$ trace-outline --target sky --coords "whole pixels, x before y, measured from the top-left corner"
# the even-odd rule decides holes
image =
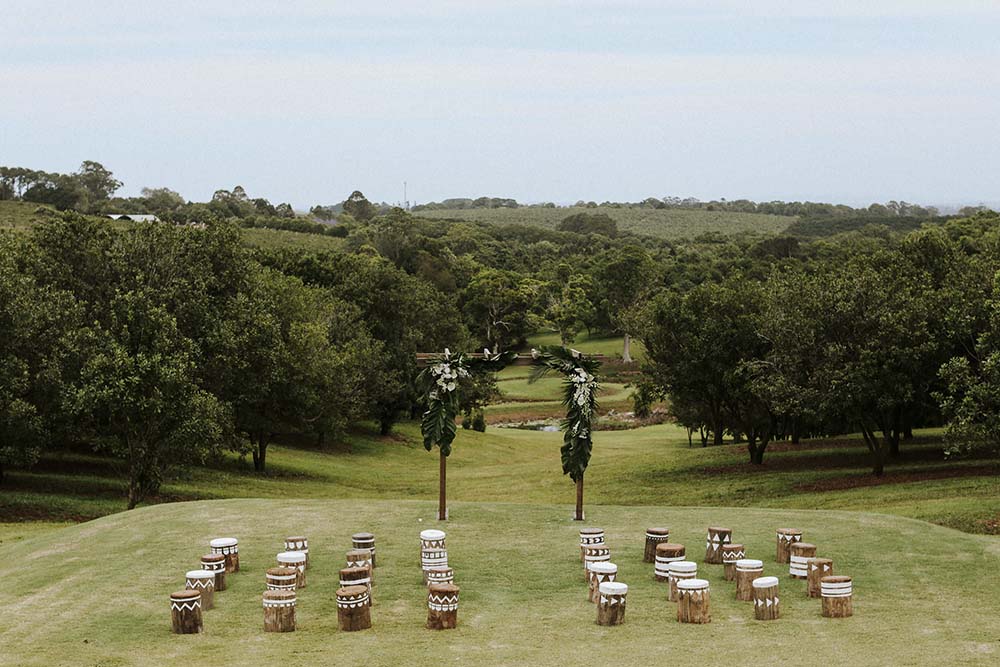
[[[303,208],[342,200],[357,188],[376,201],[400,202],[405,180],[412,203],[462,196],[508,196],[524,202],[628,201],[667,196],[831,201],[859,205],[896,198],[928,205],[1000,201],[1000,0],[677,0],[614,2],[555,0],[286,1],[55,1],[5,2],[0,14],[0,163],[68,173],[86,159],[100,161],[125,183],[122,194],[135,195],[145,186],[174,188],[190,200],[207,200],[215,189],[243,185],[249,194]]]

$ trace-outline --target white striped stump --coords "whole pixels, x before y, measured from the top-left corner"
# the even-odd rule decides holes
[[[833,560],[826,558],[810,558],[806,560],[807,574],[807,597],[813,598],[817,598],[821,597],[821,581],[823,577],[834,575]]]
[[[803,542],[792,543],[789,561],[789,575],[795,579],[806,580],[808,575],[807,564],[808,559],[816,557],[816,546],[812,544]]]
[[[741,544],[728,544],[722,548],[722,562],[724,566],[724,577],[726,581],[735,581],[735,562],[746,558],[745,547]]]
[[[774,620],[780,617],[779,581],[777,577],[770,576],[755,578],[752,582],[755,620]]]
[[[601,626],[614,626],[622,624],[625,620],[625,616],[628,586],[621,581],[603,582],[599,587],[597,603],[597,624]]]
[[[365,567],[349,567],[339,570],[339,581],[340,587],[359,586],[364,586],[368,589],[369,605],[372,601],[372,582],[370,569]]]
[[[682,560],[669,563],[668,568],[668,576],[669,588],[668,599],[672,602],[677,602],[677,583],[682,580],[689,579],[693,579],[697,577],[697,565],[695,562]]]
[[[367,532],[360,532],[352,535],[352,545],[354,549],[368,549],[371,554],[372,568],[376,568],[375,534]]]
[[[457,627],[457,616],[459,601],[459,587],[451,583],[441,583],[428,586],[428,611],[426,625],[427,629],[437,630],[452,629]]]
[[[428,572],[433,568],[448,567],[448,554],[446,550],[442,548],[424,548],[421,554],[421,566],[424,584],[428,584]]]
[[[847,576],[829,576],[821,579],[822,616],[830,618],[843,618],[853,616],[853,605],[852,601],[853,589],[852,578]]]
[[[589,581],[589,570],[592,564],[599,562],[608,562],[611,560],[610,549],[604,544],[597,544],[584,547],[584,573],[585,581]]]
[[[427,585],[429,586],[435,584],[454,583],[454,572],[452,568],[447,566],[436,566],[438,567],[433,567],[426,571]]]
[[[763,572],[763,561],[755,559],[743,559],[736,562],[735,566],[736,572],[736,600],[749,601],[753,600],[753,594],[752,583],[754,579],[762,576]]]
[[[678,581],[677,602],[677,621],[683,623],[689,623],[702,624],[711,622],[710,605],[710,586],[707,580],[694,578]]]
[[[197,634],[203,631],[202,619],[201,596],[200,590],[182,590],[170,594],[172,631],[175,634]]]
[[[296,594],[294,590],[265,590],[262,596],[262,602],[264,618],[264,632],[293,632],[296,628],[295,610],[296,604]]]
[[[684,545],[673,543],[666,542],[657,544],[654,567],[654,576],[657,581],[664,582],[669,582],[669,567],[670,563],[677,562],[685,560],[685,556],[686,550]]]
[[[265,586],[267,590],[276,590],[295,591],[297,587],[298,572],[296,567],[274,567],[266,569],[265,576]]]
[[[221,554],[207,554],[201,557],[201,561],[202,569],[213,572],[215,579],[215,591],[220,592],[226,590],[227,585],[226,578],[226,567],[225,556]]]
[[[585,548],[589,546],[605,545],[605,537],[604,530],[600,528],[587,527],[579,530],[580,542],[579,542],[581,554],[581,563],[584,559]]]
[[[615,581],[617,575],[618,569],[616,564],[608,562],[595,562],[590,565],[589,575],[588,598],[589,602],[596,602],[600,584],[608,582]]]
[[[293,552],[284,552],[277,554],[276,559],[278,567],[293,568],[296,570],[296,586],[298,590],[306,587],[306,574],[305,565],[306,557],[304,553],[292,551]]]
[[[669,528],[661,527],[655,527],[646,529],[645,540],[643,562],[650,563],[655,563],[656,547],[659,543],[669,542]]]
[[[296,551],[305,554],[306,558],[305,567],[309,569],[309,550],[308,539],[304,536],[290,536],[285,539],[284,544],[284,551],[289,552]]]
[[[186,589],[191,590],[198,590],[201,594],[201,601],[203,612],[212,609],[214,605],[215,576],[213,572],[202,570],[193,570],[186,573],[185,582]]]
[[[802,540],[802,530],[793,528],[778,528],[776,534],[776,562],[780,564],[785,564],[789,563],[791,545]]]
[[[722,564],[722,548],[726,545],[731,543],[732,530],[728,528],[714,527],[709,527],[707,532],[706,541],[706,553],[704,562],[711,564]]]
[[[428,529],[420,532],[421,552],[422,556],[424,549],[429,549],[446,550],[446,532],[435,529]]]
[[[338,612],[338,626],[341,631],[357,631],[371,628],[371,619],[368,589],[364,586],[349,586],[340,588],[336,591],[336,600]]]
[[[346,552],[346,561],[347,567],[366,567],[369,571],[369,575],[374,582],[374,567],[372,561],[371,549],[353,549]]]
[[[225,556],[226,568],[226,573],[239,572],[240,568],[238,542],[237,538],[225,537],[223,538],[217,538],[210,541],[210,546],[212,554],[221,554]]]

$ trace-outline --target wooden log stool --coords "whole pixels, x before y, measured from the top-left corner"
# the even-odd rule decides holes
[[[264,632],[293,632],[296,628],[295,612],[296,602],[296,594],[294,590],[267,590],[263,592],[262,601],[264,617]]]
[[[276,555],[277,566],[285,568],[292,568],[296,570],[296,588],[301,589],[306,587],[306,574],[305,567],[306,555],[300,552],[290,551],[292,552],[282,552]]]
[[[240,568],[238,542],[237,538],[225,537],[227,538],[217,538],[210,541],[210,546],[212,554],[220,554],[225,557],[226,569],[227,573],[239,572]]]
[[[451,583],[441,583],[428,586],[428,611],[426,625],[427,629],[438,630],[452,629],[457,627],[457,616],[459,600],[459,587]]]
[[[349,567],[339,570],[339,581],[340,587],[344,588],[352,586],[364,586],[367,588],[369,597],[369,605],[372,601],[372,582],[370,569],[365,567]]]
[[[752,587],[754,607],[754,615],[756,620],[774,620],[780,618],[779,595],[779,581],[777,577],[768,576],[755,578],[752,582]]]
[[[265,576],[265,584],[266,590],[272,590],[295,591],[297,587],[298,573],[297,568],[291,567],[275,567],[266,569]]]
[[[669,564],[673,562],[677,562],[685,560],[685,556],[686,550],[684,545],[675,543],[664,542],[657,545],[654,566],[654,576],[657,581],[664,582],[669,582]]]
[[[371,619],[368,589],[364,586],[349,586],[340,588],[336,591],[336,600],[338,611],[338,626],[341,631],[357,631],[371,628]]]
[[[852,616],[853,612],[852,596],[853,592],[852,578],[847,576],[827,576],[820,580],[822,604],[822,616],[830,618],[844,618]]]
[[[202,619],[201,596],[200,590],[182,590],[170,594],[172,630],[173,634],[197,634],[203,631]]]
[[[802,530],[793,528],[778,528],[776,535],[776,562],[780,564],[786,564],[790,561],[791,545],[802,541]]]
[[[589,545],[584,548],[584,573],[585,581],[589,581],[589,571],[592,564],[598,562],[608,562],[611,560],[610,549],[604,544]]]
[[[215,592],[220,592],[227,589],[225,556],[221,554],[207,554],[201,557],[201,561],[202,569],[213,573],[215,577],[215,584],[214,588]]]
[[[679,581],[677,595],[677,622],[702,624],[711,622],[710,607],[710,586],[707,580],[694,578]]]
[[[428,573],[432,568],[448,567],[448,554],[446,550],[442,548],[424,548],[421,554],[421,566],[424,584],[427,584],[429,579]]]
[[[736,599],[743,601],[753,601],[753,591],[752,584],[753,580],[762,576],[763,572],[763,561],[755,559],[743,559],[736,562],[735,566],[736,572]]]
[[[425,549],[431,549],[446,550],[446,532],[435,529],[428,529],[420,532],[421,550],[421,565],[422,563],[422,554]]]
[[[704,562],[711,564],[722,564],[722,547],[731,543],[732,530],[728,528],[714,527],[709,527],[707,532],[706,543],[706,553]]]
[[[202,570],[194,570],[186,572],[185,583],[186,590],[198,590],[201,594],[201,602],[202,610],[205,611],[212,609],[214,605],[215,576],[213,572]]]
[[[354,549],[366,549],[370,550],[372,566],[373,570],[376,566],[375,535],[367,532],[360,532],[352,535],[352,545]]]
[[[580,539],[581,563],[584,559],[585,548],[589,546],[601,545],[605,545],[605,538],[604,529],[590,527],[580,529],[579,533]]]
[[[590,575],[588,589],[588,600],[591,602],[596,602],[598,597],[600,584],[608,582],[615,581],[617,575],[618,569],[617,565],[610,562],[604,561],[592,563],[589,571]]]
[[[669,528],[661,527],[655,527],[646,529],[643,562],[648,563],[655,563],[656,547],[659,543],[669,542]]]
[[[724,567],[724,577],[726,581],[735,581],[735,563],[739,560],[746,559],[745,547],[741,544],[728,544],[722,548],[722,560]]]
[[[832,559],[826,558],[810,558],[806,560],[807,572],[807,597],[813,598],[817,598],[821,597],[821,581],[823,577],[834,576],[833,563]]]
[[[808,559],[816,557],[816,546],[812,544],[803,542],[792,543],[789,561],[789,575],[795,579],[806,580],[808,576],[807,563]]]
[[[305,566],[308,570],[309,566],[309,552],[308,539],[304,536],[291,536],[284,539],[284,552],[301,552],[306,556]]]
[[[427,569],[427,585],[450,583],[454,583],[454,572],[452,568],[447,566],[438,566]]]
[[[677,602],[677,585],[678,581],[688,579],[693,579],[697,577],[697,563],[690,561],[675,561],[668,564],[668,575],[669,588],[668,599],[672,602]]]
[[[621,581],[603,582],[598,589],[597,610],[597,624],[601,626],[614,626],[622,624],[625,618],[626,605],[628,586]]]

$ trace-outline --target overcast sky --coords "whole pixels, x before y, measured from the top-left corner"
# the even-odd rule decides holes
[[[1000,0],[697,0],[612,2],[555,0],[284,1],[56,2],[5,2],[0,15],[0,164],[72,172],[84,158],[100,161],[125,182],[124,194],[136,194],[144,186],[169,186],[191,199],[204,200],[216,189],[242,184],[250,194],[302,207],[338,201],[357,188],[375,200],[398,201],[407,180],[412,201],[425,201],[452,196],[511,196],[523,201],[636,200],[649,196],[688,195],[701,198],[806,199],[862,204],[899,198],[922,203],[1000,201]]]

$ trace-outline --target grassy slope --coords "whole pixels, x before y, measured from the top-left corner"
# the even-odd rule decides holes
[[[30,228],[40,218],[34,212],[39,208],[39,204],[11,201],[0,201],[0,230],[5,229],[24,230]]]

